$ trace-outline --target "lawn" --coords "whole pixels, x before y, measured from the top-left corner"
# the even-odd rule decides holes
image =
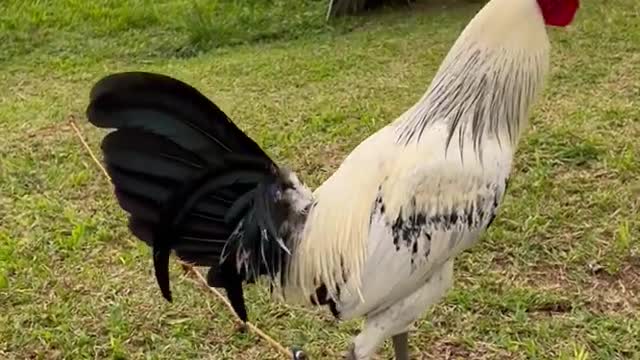
[[[175,76],[204,91],[279,163],[289,165],[314,187],[329,175],[356,144],[403,112],[422,95],[445,53],[480,4],[469,0],[422,0],[410,11],[402,7],[330,23],[324,21],[327,0],[296,0],[246,1],[218,0],[3,0],[0,4],[0,302],[0,359],[74,359],[97,358],[130,359],[277,359],[281,356],[252,333],[236,334],[232,316],[220,302],[183,276],[177,264],[172,265],[174,304],[161,299],[153,274],[149,250],[127,233],[125,216],[113,199],[111,189],[67,124],[75,116],[93,149],[97,151],[102,133],[86,124],[84,113],[91,84],[108,73],[127,70],[157,71]],[[543,98],[532,115],[531,125],[517,154],[515,172],[503,210],[481,244],[457,260],[456,285],[444,302],[425,314],[410,339],[415,359],[640,359],[640,3],[636,0],[585,1],[573,27],[552,31],[552,73]],[[249,294],[250,314],[255,323],[285,345],[302,345],[314,359],[337,359],[358,329],[359,321],[336,324],[327,310],[294,308],[271,301],[265,288],[253,287]],[[380,353],[380,358],[390,358],[389,344]]]

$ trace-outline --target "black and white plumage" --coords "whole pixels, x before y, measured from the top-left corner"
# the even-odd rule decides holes
[[[98,127],[117,129],[103,140],[102,151],[121,207],[130,214],[130,231],[153,248],[156,276],[164,297],[169,298],[168,258],[171,251],[187,262],[209,267],[208,284],[223,288],[243,321],[247,319],[242,290],[243,284],[265,275],[286,301],[328,305],[338,319],[367,318],[363,330],[354,340],[348,358],[360,360],[369,359],[385,339],[392,337],[397,359],[408,359],[406,332],[428,307],[439,301],[452,285],[454,257],[475,244],[495,218],[506,191],[515,149],[533,104],[540,93],[549,64],[549,45],[545,24],[565,26],[572,21],[578,0],[492,0],[476,15],[453,46],[424,96],[400,117],[359,144],[332,175],[313,193],[290,172],[280,167],[230,121],[220,109],[191,86],[163,75],[137,72],[114,74],[98,82],[91,93],[88,120]]]

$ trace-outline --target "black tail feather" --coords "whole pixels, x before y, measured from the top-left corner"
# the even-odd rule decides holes
[[[218,107],[197,90],[185,83],[164,75],[141,72],[126,72],[107,76],[95,84],[90,95],[91,102],[87,111],[89,121],[96,126],[106,128],[136,128],[165,137],[178,145],[199,155],[212,156],[212,160],[218,160],[218,155],[225,153],[236,153],[270,162],[269,158],[257,144],[236,127]]]
[[[194,88],[168,76],[139,72],[111,74],[97,82],[91,92],[87,115],[89,121],[96,127],[117,129],[103,138],[102,149],[107,170],[112,178],[118,203],[129,215],[129,228],[133,234],[153,248],[154,269],[162,295],[171,302],[169,279],[169,258],[172,250],[183,260],[198,266],[211,266],[208,276],[210,285],[224,287],[235,310],[245,322],[247,315],[243,297],[242,281],[264,273],[275,274],[283,262],[284,245],[279,238],[278,225],[287,218],[277,204],[286,182],[278,168],[257,144],[236,127],[220,109]],[[236,263],[238,250],[252,255],[244,265],[246,272]]]

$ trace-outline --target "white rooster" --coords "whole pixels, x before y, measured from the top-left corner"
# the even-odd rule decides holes
[[[396,359],[408,360],[407,332],[411,325],[452,286],[454,258],[475,243],[493,220],[504,197],[517,143],[528,119],[530,108],[540,93],[548,69],[550,48],[545,25],[565,26],[571,23],[579,6],[578,0],[492,0],[473,18],[449,52],[425,95],[401,116],[357,146],[331,177],[312,193],[293,173],[278,166],[221,111],[194,88],[170,77],[142,72],[120,73],[101,79],[92,90],[87,114],[90,122],[101,128],[116,128],[102,141],[102,151],[120,206],[130,214],[129,225],[135,236],[152,246],[156,276],[163,295],[170,301],[168,260],[172,249],[181,260],[209,267],[208,284],[224,288],[239,317],[247,321],[242,285],[264,275],[285,300],[328,305],[338,319],[365,318],[364,328],[354,339],[346,357],[359,360],[370,359],[385,339],[392,337]]]

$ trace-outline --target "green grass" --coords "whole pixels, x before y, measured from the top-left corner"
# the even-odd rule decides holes
[[[77,118],[95,151],[102,133],[87,125],[83,114],[92,82],[111,72],[137,69],[164,72],[189,82],[211,97],[280,163],[292,166],[314,187],[327,177],[355,145],[398,115],[421,96],[450,45],[480,5],[476,2],[423,0],[411,13],[401,8],[327,24],[323,21],[326,1],[280,0],[265,1],[143,0],[3,0],[0,7],[0,221],[0,359],[152,358],[157,359],[276,359],[279,355],[252,334],[235,334],[231,315],[217,300],[183,277],[173,265],[174,304],[165,303],[156,287],[148,249],[127,233],[124,215],[113,200],[110,188],[65,123],[70,114]],[[553,32],[552,76],[517,155],[514,178],[502,212],[482,243],[457,261],[456,286],[444,302],[427,313],[410,339],[415,359],[640,359],[640,36],[640,2],[633,0],[585,1],[574,26]],[[302,345],[316,359],[338,357],[359,327],[356,321],[336,325],[327,311],[298,309],[270,301],[264,288],[253,287],[249,294],[250,312],[256,323],[286,345]],[[379,356],[389,358],[388,344]]]

